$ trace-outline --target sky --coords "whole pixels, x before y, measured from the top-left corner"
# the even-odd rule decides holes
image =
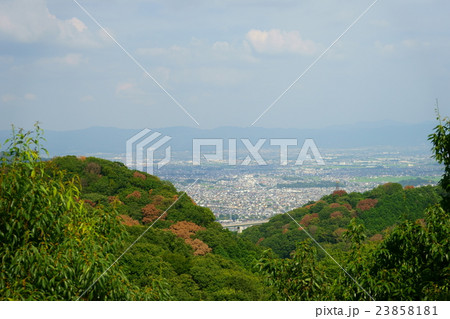
[[[446,0],[379,0],[352,26],[356,20],[375,0],[189,0],[77,0],[81,7],[73,0],[0,0],[0,129],[9,129],[11,124],[29,129],[38,120],[46,130],[72,130],[98,126],[139,129],[184,126],[208,129],[222,126],[259,127],[317,128],[365,122],[390,121],[405,123],[416,123],[435,120],[435,102],[437,97],[441,114],[450,116],[450,2]],[[330,48],[349,26],[348,31]]]

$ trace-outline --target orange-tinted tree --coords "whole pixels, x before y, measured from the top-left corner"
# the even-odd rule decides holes
[[[127,215],[119,215],[120,220],[123,225],[129,226],[133,226],[140,225],[139,221],[135,220],[129,216]]]
[[[318,213],[314,213],[312,214],[308,214],[304,216],[303,217],[300,221],[299,223],[303,226],[308,226],[314,219],[318,219],[319,217]]]
[[[138,199],[142,198],[141,197],[141,193],[140,192],[136,190],[137,191],[134,191],[126,196],[127,200],[128,199],[132,197]]]
[[[343,216],[342,212],[338,211],[336,211],[332,213],[331,212],[330,217],[331,219],[342,218]]]
[[[184,239],[188,239],[198,231],[200,230],[204,230],[204,227],[202,227],[194,223],[186,221],[180,221],[170,226],[169,230],[177,236]]]
[[[368,199],[361,200],[357,205],[357,209],[362,210],[360,211],[365,211],[369,210],[374,207],[378,202],[378,200],[376,199],[372,199],[368,198]]]
[[[341,196],[347,195],[347,192],[344,190],[335,190],[332,194],[332,195],[340,197]]]
[[[188,238],[190,239],[185,239],[185,242],[189,245],[194,249],[194,255],[198,255],[202,256],[212,251],[212,249],[205,243],[202,240],[198,239],[194,239]]]
[[[142,222],[143,224],[147,224],[152,222],[159,218],[163,212],[160,209],[156,208],[154,204],[148,204],[142,208]],[[166,216],[164,214],[160,219],[164,220]]]
[[[133,173],[133,177],[142,179],[143,180],[147,179],[146,178],[146,175],[145,175],[141,173],[136,171],[136,172]]]
[[[194,239],[190,238],[199,230],[204,230],[205,228],[198,225],[194,223],[186,221],[180,221],[170,226],[169,230],[177,236],[185,240],[186,244],[190,245],[194,250],[194,255],[204,255],[212,251],[210,247],[200,239]]]

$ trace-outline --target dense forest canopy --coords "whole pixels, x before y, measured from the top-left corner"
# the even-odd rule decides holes
[[[388,235],[391,226],[405,220],[414,221],[424,217],[424,209],[440,202],[442,193],[440,188],[430,186],[418,187],[403,187],[399,184],[393,183],[387,183],[365,193],[347,193],[343,190],[338,190],[329,195],[323,197],[318,201],[308,204],[284,214],[275,216],[267,223],[244,230],[242,237],[247,239],[263,247],[271,248],[280,257],[287,258],[295,248],[297,242],[304,240],[309,236],[291,219],[294,218],[303,227],[319,242],[335,244],[343,248],[344,236],[350,222],[354,218],[364,224],[369,241],[380,241]]]
[[[0,299],[5,300],[407,300],[447,300],[449,296],[450,174],[450,121],[438,118],[439,123],[429,138],[433,146],[433,156],[446,167],[439,187],[417,187],[388,183],[364,193],[349,193],[339,190],[287,213],[275,216],[267,223],[249,228],[239,235],[221,227],[208,208],[198,206],[186,193],[177,191],[171,183],[145,173],[128,169],[124,164],[91,157],[64,156],[43,161],[42,132],[38,125],[33,132],[13,131],[12,138],[2,146],[0,173],[0,253],[2,260],[0,278]],[[317,242],[311,241],[307,233]]]

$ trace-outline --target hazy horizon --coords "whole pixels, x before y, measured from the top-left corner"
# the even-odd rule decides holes
[[[59,132],[66,132],[79,131],[93,129],[109,129],[132,130],[140,130],[144,128],[149,128],[153,130],[182,128],[189,129],[196,129],[204,131],[230,128],[247,129],[290,130],[315,130],[339,128],[360,127],[366,126],[370,128],[372,127],[393,126],[397,125],[401,126],[430,125],[435,126],[436,117],[431,120],[412,122],[405,122],[389,120],[369,121],[362,121],[344,124],[332,124],[321,127],[320,126],[314,127],[286,127],[254,126],[225,125],[207,128],[203,127],[184,125],[167,126],[157,127],[123,127],[103,125],[94,125],[85,127],[71,128],[47,129],[45,123],[37,121],[26,126],[19,126],[14,123],[10,123],[10,125],[4,128],[0,128],[0,131],[11,131],[12,125],[17,129],[33,130],[34,126],[37,122],[44,131]]]

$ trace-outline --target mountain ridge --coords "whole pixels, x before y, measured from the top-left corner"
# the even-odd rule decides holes
[[[175,151],[186,151],[192,149],[192,139],[196,138],[249,139],[254,143],[259,139],[282,138],[297,138],[299,145],[305,138],[313,138],[318,148],[342,148],[381,147],[385,146],[398,147],[425,147],[429,144],[426,137],[435,125],[431,122],[425,122],[412,124],[382,121],[378,122],[358,123],[350,125],[337,125],[321,129],[279,128],[241,127],[225,126],[212,129],[205,129],[179,126],[151,129],[165,135],[172,137],[170,144]],[[91,127],[84,129],[65,131],[58,131],[50,130],[46,131],[46,146],[51,156],[63,155],[112,154],[124,154],[126,141],[142,129],[126,129],[111,127]],[[10,135],[10,130],[0,130],[0,141],[4,142]]]

